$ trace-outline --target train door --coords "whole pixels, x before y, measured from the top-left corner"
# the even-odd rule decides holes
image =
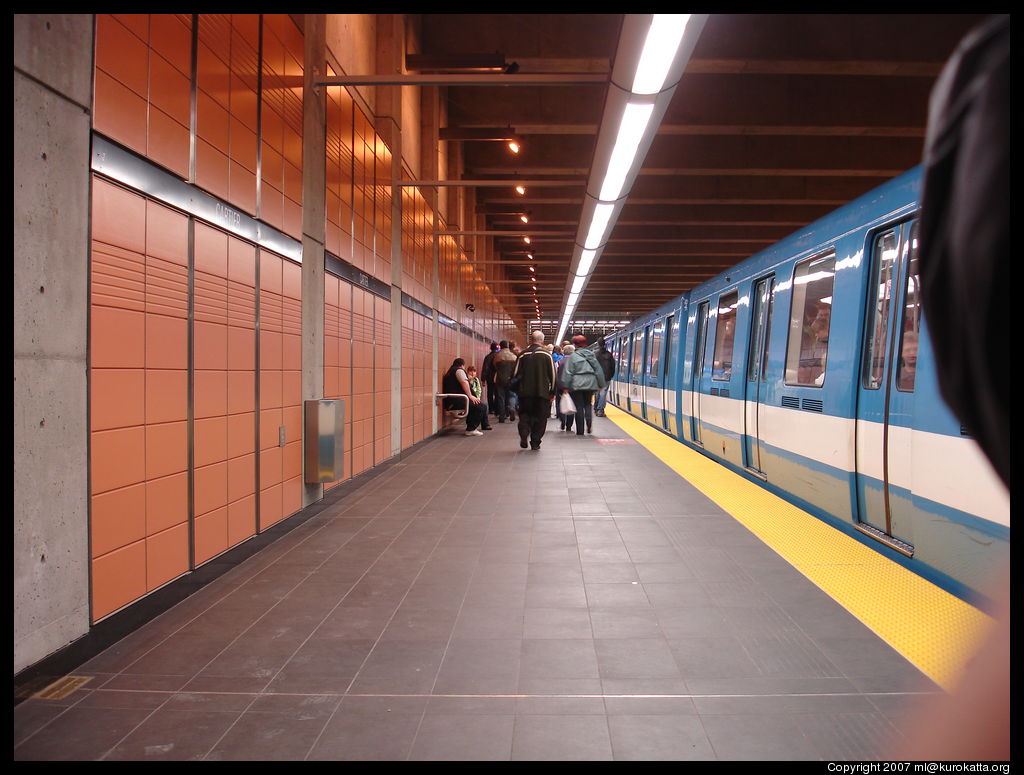
[[[701,434],[700,403],[700,396],[701,382],[704,370],[707,333],[709,309],[709,301],[704,301],[699,304],[696,316],[696,324],[693,359],[693,364],[690,387],[691,439],[697,444],[702,445]]]
[[[641,349],[642,355],[640,361],[634,361],[636,365],[637,384],[639,388],[640,414],[646,421],[648,417],[647,382],[647,371],[649,368],[649,360],[651,349],[651,325],[646,325],[643,330],[643,345]]]
[[[618,347],[616,369],[614,380],[615,384],[614,401],[615,405],[621,408],[626,405],[625,396],[627,391],[628,361],[628,337],[624,335],[618,338]]]
[[[905,554],[912,555],[912,483],[911,474],[912,436],[917,349],[921,320],[917,247],[917,222],[910,222],[887,229],[874,238],[868,291],[869,301],[866,314],[862,373],[859,380],[856,437],[858,528]]]
[[[745,429],[744,444],[744,465],[748,471],[761,478],[765,478],[761,460],[762,444],[760,439],[759,422],[766,390],[767,363],[774,295],[774,276],[769,276],[756,281],[753,287],[751,311],[751,330],[747,363],[744,416]]]
[[[641,390],[644,349],[644,332],[637,330],[631,336],[630,365],[628,379],[627,409],[630,413],[641,414],[642,398]]]
[[[647,420],[660,428],[664,428],[664,396],[663,361],[662,346],[664,338],[664,321],[657,321],[647,329],[647,356],[646,360],[644,394],[645,406],[644,415]]]
[[[671,389],[672,380],[675,373],[675,364],[673,335],[674,315],[669,315],[665,322],[664,333],[664,354],[662,360],[663,367],[661,372],[662,386],[662,402],[664,413],[665,423],[663,427],[675,436],[677,425],[676,421],[677,411],[675,396],[675,391]]]

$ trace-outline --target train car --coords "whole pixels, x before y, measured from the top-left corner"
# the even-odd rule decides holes
[[[984,606],[988,576],[1009,549],[1009,495],[966,428],[950,412],[939,395],[930,342],[921,309],[916,222],[922,175],[917,167],[751,257],[608,337],[619,361],[609,399],[620,408],[692,446],[970,602]]]

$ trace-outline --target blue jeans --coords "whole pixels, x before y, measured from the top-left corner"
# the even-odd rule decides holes
[[[601,413],[605,410],[607,388],[600,388],[596,394],[594,406],[594,413]]]

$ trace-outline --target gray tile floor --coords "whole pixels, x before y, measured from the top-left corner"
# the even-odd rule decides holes
[[[914,706],[940,691],[904,659],[704,496],[606,419],[597,418],[594,437],[561,433],[552,419],[540,451],[520,450],[514,424],[498,425],[482,437],[446,436],[426,444],[208,586],[73,672],[92,679],[64,701],[27,700],[15,708],[15,760],[863,760],[881,757],[885,743],[899,734]]]

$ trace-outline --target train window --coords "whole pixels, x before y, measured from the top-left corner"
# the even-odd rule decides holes
[[[748,362],[747,382],[766,381],[768,353],[774,297],[774,277],[768,277],[758,281],[754,286],[752,315],[751,352]]]
[[[875,241],[873,253],[873,274],[869,292],[872,296],[868,310],[868,327],[865,345],[865,362],[863,380],[864,387],[868,389],[879,389],[884,379],[888,323],[892,292],[893,276],[896,267],[897,249],[897,232],[892,230],[879,235]]]
[[[736,313],[738,302],[738,292],[734,291],[720,297],[717,314],[717,323],[713,361],[712,376],[714,380],[726,381],[731,379],[735,335]]]
[[[699,305],[697,317],[697,327],[695,341],[694,364],[693,376],[695,388],[698,382],[702,376],[705,362],[705,355],[707,326],[709,310],[709,302],[705,301]]]
[[[825,377],[835,270],[835,253],[808,259],[797,264],[794,273],[786,367],[786,384],[819,387],[823,385]]]
[[[626,374],[625,370],[627,361],[628,345],[628,340],[624,335],[619,341],[618,363],[615,373],[624,379]]]
[[[920,279],[918,257],[918,242],[917,223],[912,224],[909,242],[909,259],[902,320],[899,358],[897,373],[897,390],[910,392],[914,390],[921,319]]]
[[[661,346],[663,338],[664,326],[663,322],[659,322],[651,329],[647,371],[647,376],[656,380],[660,379],[661,357]]]
[[[631,379],[639,380],[643,363],[643,346],[644,336],[641,331],[637,331],[633,335],[632,351],[631,374]]]
[[[674,316],[669,316],[666,321],[665,328],[665,356],[666,364],[664,377],[668,380],[669,372],[672,362],[672,331],[675,319]]]

